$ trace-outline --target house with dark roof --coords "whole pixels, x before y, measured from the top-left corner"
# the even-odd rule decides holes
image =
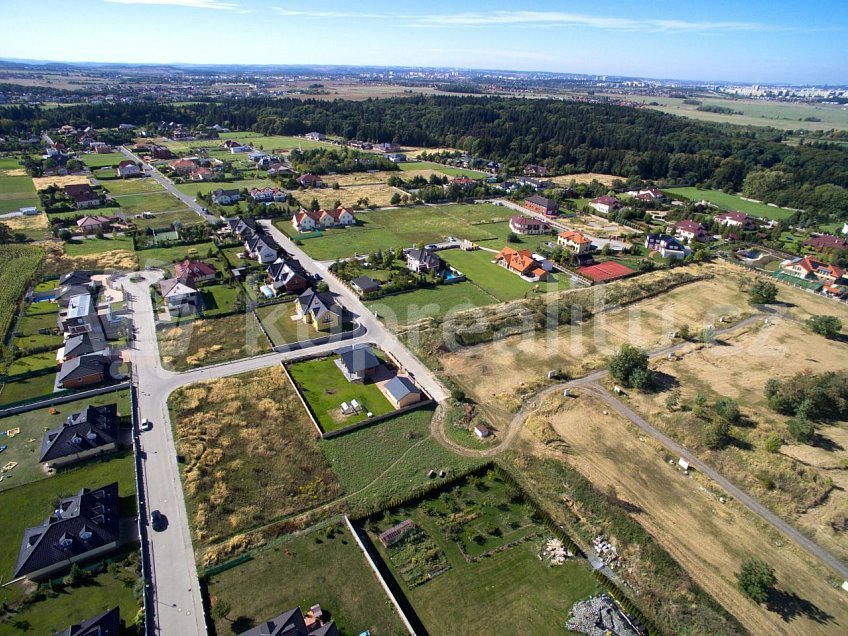
[[[540,235],[549,231],[548,225],[544,222],[536,218],[529,217],[522,215],[515,215],[510,218],[509,227],[514,233],[524,235]]]
[[[407,269],[415,273],[424,274],[432,272],[439,272],[442,268],[442,261],[436,253],[427,249],[416,249],[406,251]]]
[[[211,193],[211,200],[213,204],[220,205],[229,205],[237,202],[241,200],[241,192],[237,189],[221,189],[219,188]]]
[[[159,282],[160,292],[170,315],[185,315],[196,310],[198,291],[193,279],[189,276],[179,278],[172,278],[163,280]]]
[[[275,241],[269,236],[262,234],[255,234],[245,241],[245,249],[249,256],[260,263],[266,264],[274,262],[279,256],[279,247]]]
[[[119,539],[119,506],[118,483],[116,482],[91,490],[85,487],[75,496],[59,499],[53,512],[41,525],[25,529],[15,569],[15,577],[25,577],[36,581],[65,572],[74,564],[108,554],[116,549]]]
[[[692,252],[682,244],[677,238],[664,234],[647,234],[644,245],[650,251],[659,253],[664,258],[673,258],[678,259],[683,258]]]
[[[119,163],[117,167],[117,173],[118,177],[124,178],[140,176],[142,174],[138,165],[134,161],[126,160]]]
[[[379,282],[367,276],[360,276],[351,279],[350,284],[354,291],[361,296],[363,295],[377,292],[380,288]]]
[[[43,436],[39,461],[51,467],[60,467],[98,455],[114,451],[117,447],[118,428],[117,403],[98,406],[88,406],[84,409],[68,416],[59,427],[46,431]]]
[[[340,636],[340,633],[332,621],[324,623],[319,619],[312,618],[308,625],[300,608],[293,608],[246,631],[241,632],[239,636]]]
[[[66,196],[70,197],[74,201],[76,209],[81,209],[100,206],[100,197],[92,188],[89,184],[70,184],[63,187],[63,190]]]
[[[57,386],[64,389],[84,387],[102,383],[108,380],[113,379],[109,370],[112,360],[111,352],[107,349],[75,357],[62,363],[56,378]]]
[[[67,335],[76,335],[91,332],[98,318],[96,312],[96,304],[93,296],[87,293],[83,293],[71,297],[68,301],[66,308],[58,313],[57,323],[60,329]]]
[[[305,187],[313,187],[318,188],[323,187],[324,183],[322,177],[312,174],[308,173],[300,176],[297,179],[298,184]]]
[[[827,250],[842,251],[848,249],[848,240],[832,235],[825,234],[813,237],[804,241],[804,245],[810,247],[819,252],[823,252]]]
[[[54,633],[53,636],[120,636],[122,629],[119,607],[115,607],[99,615],[80,623],[74,624],[59,632]]]
[[[339,357],[335,362],[349,382],[363,382],[366,378],[374,375],[379,369],[381,365],[381,361],[375,354],[370,345],[364,344],[359,344],[337,351]]]
[[[381,386],[385,396],[394,407],[398,409],[414,404],[420,401],[422,397],[421,391],[409,377],[397,375]]]
[[[538,195],[534,195],[524,200],[524,207],[532,212],[549,216],[557,215],[559,211],[559,202],[555,200],[546,198]]]
[[[343,323],[343,308],[338,305],[330,292],[319,292],[309,289],[299,295],[296,304],[296,316],[317,330],[322,332],[337,331]]]
[[[294,260],[289,261],[279,258],[269,266],[267,273],[267,284],[278,293],[299,293],[304,291],[308,286],[304,271],[298,262]]]
[[[101,349],[100,343],[95,344],[91,337],[90,333],[83,333],[68,338],[65,342],[61,355],[62,361],[66,361],[79,356],[89,354]]]

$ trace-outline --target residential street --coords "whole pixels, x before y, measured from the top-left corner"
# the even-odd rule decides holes
[[[203,207],[194,201],[194,197],[186,194],[177,189],[172,182],[163,175],[156,168],[148,168],[146,163],[140,158],[122,145],[119,149],[127,158],[139,163],[143,166],[143,172],[162,186],[166,190],[203,218],[208,223],[216,224],[216,217],[203,211]]]

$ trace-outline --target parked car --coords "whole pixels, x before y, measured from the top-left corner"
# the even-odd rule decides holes
[[[164,529],[165,522],[164,517],[158,509],[152,511],[151,516],[151,524],[155,532]]]
[[[141,421],[140,429],[143,431],[148,431],[152,429],[152,423],[149,419],[145,418]]]

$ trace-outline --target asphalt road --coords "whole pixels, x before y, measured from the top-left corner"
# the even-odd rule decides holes
[[[167,191],[204,219],[207,223],[214,224],[219,220],[214,216],[203,211],[203,207],[196,202],[193,196],[184,193],[177,189],[174,184],[156,169],[152,167],[148,168],[148,164],[125,147],[121,146],[119,149],[121,153],[129,159],[139,163],[143,166],[143,172],[157,182]]]

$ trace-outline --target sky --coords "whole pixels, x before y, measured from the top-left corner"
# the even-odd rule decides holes
[[[538,71],[754,83],[848,84],[848,0],[537,0],[533,2],[493,0],[445,1],[374,0],[370,1],[205,0],[0,0],[0,57],[44,60],[146,63],[325,64],[444,67]]]

